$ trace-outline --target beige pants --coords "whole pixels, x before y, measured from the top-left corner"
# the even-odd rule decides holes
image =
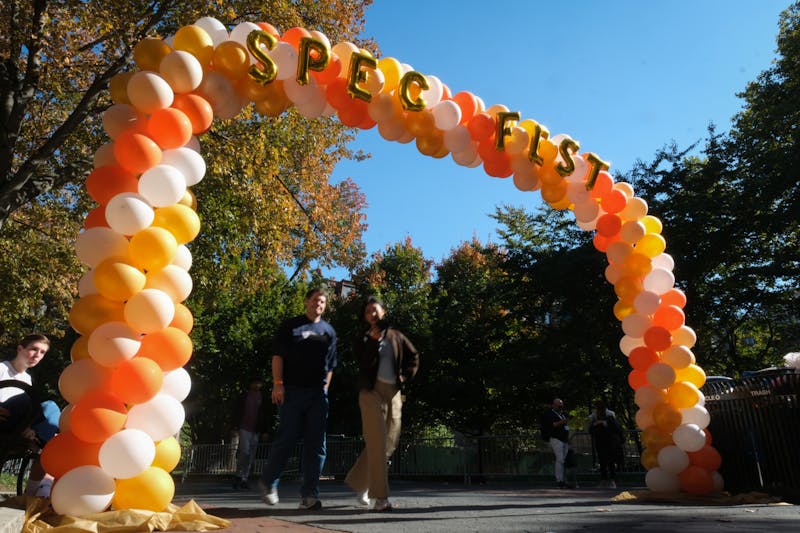
[[[346,477],[344,482],[357,492],[368,490],[369,498],[380,499],[388,497],[387,458],[391,456],[397,445],[400,434],[402,402],[401,395],[397,386],[377,381],[373,390],[361,390],[359,394],[359,403],[365,447]]]

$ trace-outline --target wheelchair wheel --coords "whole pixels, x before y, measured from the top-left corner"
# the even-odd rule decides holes
[[[22,495],[25,489],[25,485],[30,473],[32,461],[32,457],[27,455],[21,459],[19,470],[17,476],[17,480],[16,489],[17,495]]]

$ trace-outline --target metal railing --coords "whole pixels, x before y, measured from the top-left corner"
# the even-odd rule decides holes
[[[401,478],[420,477],[463,479],[469,485],[475,478],[496,477],[553,477],[553,455],[549,445],[533,435],[501,435],[476,437],[429,439],[402,438],[390,461],[389,476]],[[236,468],[236,445],[229,443],[193,445],[184,450],[182,461],[176,472],[185,479],[191,475],[233,475]],[[344,477],[357,458],[363,447],[363,440],[359,437],[348,437],[330,434],[327,439],[327,456],[322,475],[329,477]],[[596,458],[589,433],[577,432],[572,435],[570,444],[577,454],[577,463],[573,475],[577,478],[597,476]],[[637,431],[628,431],[623,447],[624,464],[619,467],[620,474],[643,473],[640,461],[640,448]],[[283,476],[291,477],[301,472],[302,442],[295,449]],[[269,443],[261,443],[257,448],[253,472],[260,472],[269,454]]]

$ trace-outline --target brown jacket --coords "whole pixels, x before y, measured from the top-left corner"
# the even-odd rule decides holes
[[[415,375],[419,366],[419,353],[410,341],[398,330],[388,327],[384,339],[392,344],[395,361],[395,373],[397,377],[397,385],[402,391]],[[379,342],[365,333],[362,337],[358,338],[354,344],[354,352],[359,363],[359,385],[361,390],[370,390],[374,388],[379,364]]]

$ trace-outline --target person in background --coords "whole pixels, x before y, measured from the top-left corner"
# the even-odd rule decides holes
[[[597,454],[601,479],[600,486],[607,488],[616,488],[615,473],[615,465],[623,440],[622,428],[617,420],[613,411],[608,410],[604,401],[600,400],[596,402],[595,411],[589,415],[588,428]]]
[[[246,490],[250,488],[248,482],[255,459],[257,449],[261,436],[267,433],[269,426],[270,403],[263,389],[264,381],[258,376],[250,378],[248,390],[238,398],[235,417],[236,427],[238,431],[237,470],[233,485],[233,490],[242,489]]]
[[[38,452],[58,431],[60,410],[54,402],[49,400],[41,403],[41,412],[33,421],[29,427],[20,428],[27,413],[31,412],[33,399],[20,388],[4,387],[0,389],[0,433],[10,433],[21,429],[21,434],[29,443],[29,448]],[[24,337],[17,346],[15,358],[0,363],[0,381],[13,379],[32,386],[32,380],[28,370],[34,367],[44,358],[50,347],[50,341],[45,335],[31,334]],[[37,457],[33,460],[25,494],[48,497],[54,479],[45,473]]]
[[[285,468],[292,450],[301,437],[303,441],[303,483],[300,490],[301,499],[300,509],[314,510],[320,509],[322,505],[319,499],[319,479],[326,456],[326,432],[329,407],[328,392],[334,369],[337,365],[336,334],[332,326],[322,318],[327,302],[327,294],[320,288],[312,288],[306,294],[304,301],[305,313],[286,320],[280,326],[275,338],[272,365],[273,380],[272,401],[279,406],[279,428],[261,477],[262,499],[269,505],[277,504],[279,499],[277,490],[280,476]]]
[[[541,423],[543,427],[543,432],[549,436],[549,443],[553,451],[555,458],[554,471],[557,484],[559,488],[574,488],[566,482],[566,468],[565,461],[569,448],[569,433],[568,418],[564,411],[564,403],[560,398],[555,398],[551,405],[551,409],[543,415]]]
[[[370,296],[364,304],[361,316],[369,328],[354,341],[354,350],[359,366],[359,403],[365,447],[346,477],[345,482],[357,492],[357,500],[360,505],[369,506],[371,498],[375,501],[373,509],[377,511],[389,511],[393,508],[389,501],[387,462],[397,445],[401,429],[401,415],[404,387],[414,378],[419,366],[419,353],[410,341],[398,330],[388,325],[383,304],[375,296]]]

